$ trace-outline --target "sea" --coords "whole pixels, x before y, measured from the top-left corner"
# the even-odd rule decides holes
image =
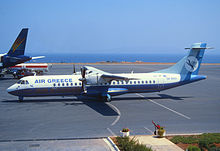
[[[44,63],[87,63],[106,62],[135,62],[139,61],[144,62],[173,63],[178,62],[181,58],[185,56],[187,54],[106,54],[102,53],[96,54],[81,54],[77,53],[79,54],[47,54],[46,53],[45,58],[33,60],[29,62]],[[220,54],[216,55],[209,54],[205,54],[202,62],[205,63],[220,63]],[[28,54],[33,57],[36,56],[42,56],[42,54]]]

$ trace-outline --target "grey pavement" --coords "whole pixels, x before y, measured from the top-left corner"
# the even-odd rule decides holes
[[[1,142],[0,145],[0,150],[5,151],[110,151],[112,150],[104,140],[105,139],[84,139],[82,140],[56,140],[36,141],[23,141],[5,142]]]

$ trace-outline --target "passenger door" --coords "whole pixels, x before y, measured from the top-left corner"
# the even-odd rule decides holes
[[[159,77],[157,81],[158,85],[158,90],[162,90],[164,87],[164,78],[163,77]]]

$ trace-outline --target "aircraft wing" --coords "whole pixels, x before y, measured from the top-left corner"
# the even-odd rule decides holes
[[[88,66],[84,66],[84,67],[86,70],[87,74],[111,74],[107,72],[105,72],[103,71],[93,67]]]
[[[117,80],[127,80],[125,81],[130,80],[134,80],[137,78],[130,78],[123,76],[114,75],[108,74],[104,74],[100,77],[108,81]]]
[[[131,78],[124,76],[122,76],[106,72],[103,71],[93,67],[87,66],[84,67],[87,71],[86,70],[87,74],[95,74],[93,75],[99,74],[100,76],[100,78],[102,78],[107,81],[118,80],[127,80],[125,81],[130,80],[134,80],[137,78]]]
[[[45,56],[39,56],[35,57],[32,57],[32,59],[36,59],[45,58]]]

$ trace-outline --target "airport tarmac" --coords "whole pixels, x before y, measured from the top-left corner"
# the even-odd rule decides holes
[[[194,83],[164,91],[159,93],[129,94],[113,97],[112,102],[106,103],[98,101],[86,100],[77,100],[73,97],[49,97],[27,98],[21,103],[17,102],[17,97],[11,95],[6,92],[6,89],[17,81],[10,76],[0,80],[0,142],[30,140],[51,140],[95,138],[105,137],[115,135],[119,135],[122,128],[128,127],[131,130],[130,135],[151,135],[154,130],[152,120],[165,127],[167,134],[171,134],[220,132],[220,65],[203,65],[200,70],[200,74],[207,75],[207,79]],[[148,72],[157,70],[168,67],[168,65],[92,65],[107,72],[117,73],[135,72]],[[71,74],[73,70],[73,65],[53,65],[49,74]],[[76,69],[79,71],[79,64]]]

